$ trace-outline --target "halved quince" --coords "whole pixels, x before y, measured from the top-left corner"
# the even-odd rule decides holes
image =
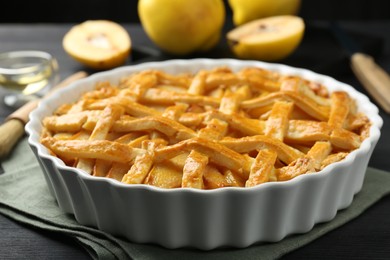
[[[131,50],[131,41],[130,36],[126,30],[120,25],[114,22],[106,20],[88,20],[71,28],[65,35],[63,39],[63,46],[66,52],[72,57],[78,61],[91,68],[98,69],[110,69],[124,64]]]
[[[288,56],[299,46],[304,34],[305,25],[301,17],[289,15],[283,15],[281,16],[276,16],[254,20],[243,25],[239,26],[227,33],[227,39],[230,47],[234,54],[240,58],[247,59],[254,59],[266,61],[273,61],[280,60]]]

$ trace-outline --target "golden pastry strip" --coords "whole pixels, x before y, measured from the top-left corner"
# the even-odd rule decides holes
[[[105,140],[111,127],[114,123],[122,115],[124,111],[122,107],[114,104],[110,104],[103,110],[88,140],[92,141],[93,140]],[[91,159],[87,158],[80,158],[76,166],[78,168],[82,169],[88,173],[92,173],[94,166],[95,162]]]
[[[195,150],[199,152],[208,156],[210,161],[218,165],[226,167],[236,172],[246,178],[249,173],[250,169],[250,163],[246,157],[236,152],[217,142],[201,138],[195,138],[189,139],[176,144],[158,149],[155,152],[155,160],[158,162],[175,157],[179,154],[184,151],[188,151]]]
[[[208,157],[200,153],[193,149],[186,160],[183,170],[182,185],[182,187],[189,187],[193,188],[202,189],[204,185],[203,182],[203,177],[205,169],[208,163]]]
[[[205,81],[207,76],[207,72],[202,70],[198,72],[191,82],[190,86],[188,87],[188,91],[186,91],[190,94],[198,95],[202,95],[204,93],[205,89]]]
[[[167,135],[179,139],[177,140],[182,140],[194,137],[197,134],[192,130],[184,126],[173,120],[163,117],[158,117],[146,117],[134,119],[126,120],[122,120],[114,124],[111,131],[120,132],[142,131],[145,130],[157,130]]]
[[[230,115],[239,111],[241,101],[247,99],[250,95],[248,86],[245,85],[240,88],[235,92],[229,91],[231,90],[226,90],[222,99],[221,100],[219,111],[223,112],[222,113]]]
[[[191,81],[191,78],[189,74],[174,75],[157,70],[152,70],[153,73],[155,73],[157,77],[160,84],[165,85],[173,85],[185,88],[187,88]]]
[[[247,153],[258,150],[263,149],[269,149],[274,151],[278,154],[278,158],[285,163],[288,164],[292,162],[298,158],[304,156],[304,154],[297,150],[292,147],[285,144],[279,140],[271,138],[266,136],[260,135],[244,137],[236,139],[234,138],[226,138],[220,141],[220,143],[229,148],[239,153]]]
[[[86,141],[84,140],[56,140],[53,138],[45,138],[41,141],[56,154],[57,154],[61,157],[72,158],[77,158],[100,159],[107,160],[115,162],[124,162],[122,163],[130,162],[138,155],[144,153],[144,150],[140,149],[133,148],[127,145],[109,141],[105,140]]]
[[[211,70],[201,70],[195,74],[186,73],[174,75],[158,70],[146,70],[123,77],[118,86],[105,82],[97,83],[96,89],[85,92],[75,103],[61,105],[54,114],[44,119],[41,141],[52,153],[70,166],[79,168],[94,176],[114,179],[128,185],[141,184],[152,185],[164,188],[179,188],[212,189],[226,187],[251,187],[274,181],[286,181],[303,174],[318,172],[327,166],[342,160],[351,152],[359,147],[369,133],[370,123],[366,116],[358,112],[356,104],[345,91],[337,91],[329,94],[324,85],[294,76],[284,75],[260,68],[248,67],[233,71],[227,67],[218,67]]]
[[[214,110],[209,112],[206,117],[207,119],[205,120],[214,118],[227,122],[232,129],[239,131],[245,135],[252,135],[263,134],[264,132],[265,126],[265,122],[260,120],[257,120],[242,116],[236,113],[229,115],[219,112]]]
[[[323,160],[328,156],[331,151],[331,147],[329,142],[316,142],[315,144],[304,157],[297,158],[297,159],[287,166],[279,169],[277,175],[278,180],[283,181],[289,180],[297,176],[308,173],[314,172],[319,169]]]
[[[131,90],[131,94],[132,94],[139,100],[144,94],[148,89],[154,87],[157,83],[157,79],[156,74],[150,71],[146,71],[135,75],[132,79],[127,82],[124,84],[128,83],[128,89]]]
[[[209,73],[205,81],[207,90],[218,88],[223,85],[224,86],[229,86],[236,85],[245,84],[245,82],[242,82],[230,69],[226,68],[227,69],[216,70],[215,69],[213,73]]]
[[[83,125],[87,120],[89,116],[85,113],[79,113],[77,114],[67,114],[60,116],[56,116],[46,117],[44,121],[43,120],[43,124],[49,131],[60,132],[73,132],[80,131]]]
[[[321,140],[329,140],[332,129],[326,122],[311,121],[303,120],[290,120],[289,123],[286,138],[288,142],[298,143],[302,143],[313,142]]]
[[[310,87],[307,83],[306,81],[301,78],[297,77],[293,77],[289,76],[290,77],[286,77],[282,78],[281,83],[280,90],[283,92],[293,92],[300,94],[300,96],[309,98],[311,100],[318,104],[318,105],[327,107],[331,105],[328,98],[324,98],[323,96],[317,95],[315,93]]]
[[[331,154],[325,158],[323,162],[321,164],[321,169],[322,169],[329,165],[333,163],[338,162],[344,159],[348,154],[347,152],[338,152],[340,153]]]
[[[153,165],[154,153],[154,149],[158,146],[158,142],[152,141],[148,142],[146,139],[143,143],[144,146],[147,146],[147,152],[143,154],[138,155],[135,159],[134,163],[131,167],[129,171],[122,177],[122,182],[129,184],[139,184],[143,183],[143,182],[149,173]]]
[[[205,188],[209,189],[213,189],[225,187],[244,187],[244,183],[242,181],[240,177],[239,177],[233,172],[229,170],[223,171],[222,172],[217,169],[213,167],[207,166],[203,177]]]
[[[292,92],[275,92],[266,96],[243,101],[241,105],[242,108],[251,109],[268,105],[273,103],[278,100],[292,101],[297,106],[307,113],[309,115],[318,120],[327,120],[329,115],[330,108],[327,106],[322,106],[318,104],[313,100],[308,97],[302,95],[298,93]]]
[[[168,118],[172,120],[179,121],[181,116],[185,112],[188,107],[188,105],[184,103],[180,103],[174,106],[167,107],[162,115],[164,117]]]
[[[252,187],[269,181],[271,175],[273,175],[275,170],[274,165],[277,157],[277,153],[274,151],[266,149],[259,151],[253,164],[252,163],[250,174],[248,179],[245,184],[246,187]]]
[[[89,140],[105,140],[107,135],[110,130],[112,126],[120,117],[123,113],[124,112],[122,107],[117,105],[110,104],[110,105],[105,108],[96,124],[94,129],[89,138]]]
[[[348,95],[344,92],[335,92],[331,94],[332,105],[331,110],[328,122],[328,125],[335,128],[342,128],[344,125],[350,110],[350,99]]]
[[[279,91],[280,89],[279,75],[276,73],[271,73],[268,71],[262,69],[256,68],[244,68],[237,73],[239,78],[246,81],[248,85],[249,85],[253,88],[261,91],[274,92]]]
[[[330,136],[330,140],[333,145],[339,148],[346,150],[353,150],[359,147],[361,143],[361,137],[358,135],[342,128],[338,128],[333,130]]]
[[[276,102],[275,102],[271,111],[271,113],[266,123],[266,127],[265,132],[266,135],[279,140],[283,141],[285,135],[288,129],[289,118],[292,111],[293,105],[293,103],[289,102],[278,101]]]
[[[112,97],[105,99],[99,100],[95,102],[88,105],[87,105],[86,109],[97,110],[101,110],[103,109],[110,104],[115,104],[122,105],[126,112],[128,114],[132,116],[138,117],[145,116],[159,115],[162,114],[157,111],[146,106],[140,104],[134,101],[131,97],[123,96],[114,96],[116,97]]]
[[[198,136],[204,138],[212,140],[219,140],[223,138],[227,133],[228,124],[224,121],[217,119],[211,119],[205,127],[199,130],[199,132]]]
[[[176,102],[181,102],[191,104],[195,104],[215,106],[215,107],[219,106],[219,99],[211,97],[194,95],[185,93],[179,93],[172,91],[154,88],[147,90],[144,96],[142,96],[142,102],[153,104],[172,105]]]

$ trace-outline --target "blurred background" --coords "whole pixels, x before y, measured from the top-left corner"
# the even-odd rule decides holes
[[[2,0],[1,5],[2,13],[0,17],[0,23],[77,23],[89,19],[107,19],[122,23],[139,23],[139,18],[137,12],[137,0],[77,0],[55,1],[46,0],[20,1],[16,1]],[[371,20],[390,19],[390,0],[302,0],[302,3],[299,15],[307,20],[325,20],[329,19],[346,20]],[[231,19],[231,11],[226,4],[227,17]]]

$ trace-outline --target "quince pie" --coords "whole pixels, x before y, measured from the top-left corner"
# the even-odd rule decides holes
[[[65,164],[79,168],[94,176],[113,178],[126,184],[147,184],[165,188],[189,187],[200,189],[211,189],[230,186],[249,187],[272,181],[286,181],[300,175],[318,172],[328,165],[344,159],[352,151],[358,148],[369,133],[370,122],[366,116],[358,111],[354,100],[344,91],[329,93],[326,87],[298,76],[286,75],[256,67],[247,67],[235,72],[227,67],[218,67],[211,70],[201,70],[194,74],[172,75],[159,70],[146,70],[126,76],[116,85],[105,82],[98,83],[94,90],[84,93],[77,102],[60,106],[53,115],[44,119],[41,141],[52,154],[63,160]]]

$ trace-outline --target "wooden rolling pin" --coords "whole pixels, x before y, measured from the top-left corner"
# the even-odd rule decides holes
[[[23,136],[24,132],[24,128],[25,124],[29,121],[29,116],[30,112],[36,108],[40,100],[41,99],[37,99],[29,102],[24,105],[18,109],[6,118],[5,122],[0,127],[0,158],[7,156],[19,139]],[[87,72],[80,71],[68,77],[61,82],[50,90],[43,98],[45,98],[52,94],[59,89],[65,87],[71,83],[87,76]]]

